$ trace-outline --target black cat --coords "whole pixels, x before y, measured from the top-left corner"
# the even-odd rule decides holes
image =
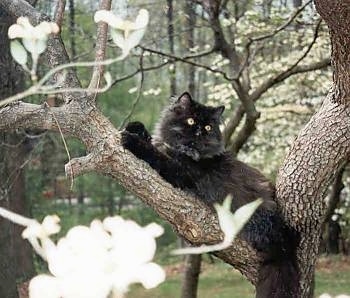
[[[153,168],[166,180],[174,186],[191,192],[200,199],[210,205],[216,202],[222,202],[229,194],[233,196],[232,211],[236,210],[237,208],[258,198],[262,198],[264,201],[241,232],[240,237],[249,242],[264,258],[264,263],[259,274],[259,281],[256,288],[257,292],[256,297],[263,298],[291,298],[297,297],[296,289],[298,281],[295,257],[296,238],[294,234],[283,222],[276,209],[276,205],[274,201],[274,188],[271,184],[261,173],[249,166],[233,158],[231,152],[225,151],[221,133],[219,128],[220,118],[224,110],[224,106],[214,107],[206,106],[193,101],[189,93],[185,92],[169,106],[164,110],[155,130],[153,138],[149,134],[141,122],[130,122],[122,134],[122,145],[136,156],[145,161]]]

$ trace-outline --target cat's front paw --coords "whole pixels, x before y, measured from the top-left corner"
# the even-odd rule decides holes
[[[198,151],[197,150],[192,148],[188,146],[182,145],[178,145],[176,149],[182,154],[183,154],[191,158],[196,161],[198,161],[200,159],[200,155]]]
[[[136,122],[129,122],[125,128],[124,132],[128,132],[129,134],[133,134],[138,136],[141,139],[147,142],[148,142],[151,140],[151,136],[150,135],[143,124],[140,122],[136,121]]]
[[[150,144],[151,137],[141,122],[130,122],[122,132],[121,135],[121,143],[123,147],[123,148],[127,149],[135,155],[138,156],[142,155],[142,152],[147,144]]]

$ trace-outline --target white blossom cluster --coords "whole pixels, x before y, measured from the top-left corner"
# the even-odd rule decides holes
[[[41,253],[47,261],[51,275],[45,274],[38,275],[31,280],[29,287],[30,298],[90,298],[104,298],[108,296],[119,297],[127,291],[130,284],[139,282],[146,288],[153,288],[165,280],[165,272],[160,266],[152,262],[156,248],[155,238],[163,234],[163,228],[155,223],[150,224],[144,228],[132,221],[126,220],[118,216],[106,218],[103,222],[95,219],[89,226],[76,226],[69,230],[66,236],[62,238],[56,244],[47,236],[56,233],[59,229],[57,217],[46,216],[42,225],[28,226],[23,233],[23,237],[40,239],[41,247]]]

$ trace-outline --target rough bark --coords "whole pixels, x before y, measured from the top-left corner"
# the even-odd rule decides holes
[[[315,114],[298,136],[291,148],[284,162],[277,179],[277,200],[281,210],[287,222],[299,232],[301,237],[297,256],[301,274],[301,294],[304,298],[309,291],[318,250],[323,221],[327,208],[324,198],[329,184],[334,176],[336,170],[343,165],[350,153],[350,110],[348,106],[343,105],[332,102],[333,92],[330,92],[319,112]]]
[[[332,100],[339,103],[345,104],[349,103],[350,89],[350,55],[348,46],[350,42],[349,26],[350,12],[350,1],[348,0],[343,1],[339,0],[329,1],[331,0],[315,0],[317,10],[326,22],[329,28],[332,47],[331,63],[334,71],[333,74],[333,87]]]
[[[334,69],[333,82],[334,86],[328,95],[319,112],[314,116],[300,133],[291,148],[278,175],[277,184],[277,200],[283,215],[288,223],[300,232],[300,242],[297,255],[301,275],[300,288],[302,297],[307,297],[311,289],[312,279],[314,272],[314,266],[318,250],[323,221],[327,211],[327,207],[324,198],[328,186],[337,171],[346,161],[350,153],[350,123],[349,118],[350,114],[349,101],[350,96],[349,81],[349,75],[350,69],[349,65],[350,49],[345,45],[349,43],[349,35],[348,31],[349,23],[350,1],[316,0],[316,8],[330,28],[332,49],[332,65]]]

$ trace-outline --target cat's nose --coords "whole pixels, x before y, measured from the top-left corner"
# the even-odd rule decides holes
[[[195,133],[196,136],[200,136],[201,134],[201,129],[197,129]]]

